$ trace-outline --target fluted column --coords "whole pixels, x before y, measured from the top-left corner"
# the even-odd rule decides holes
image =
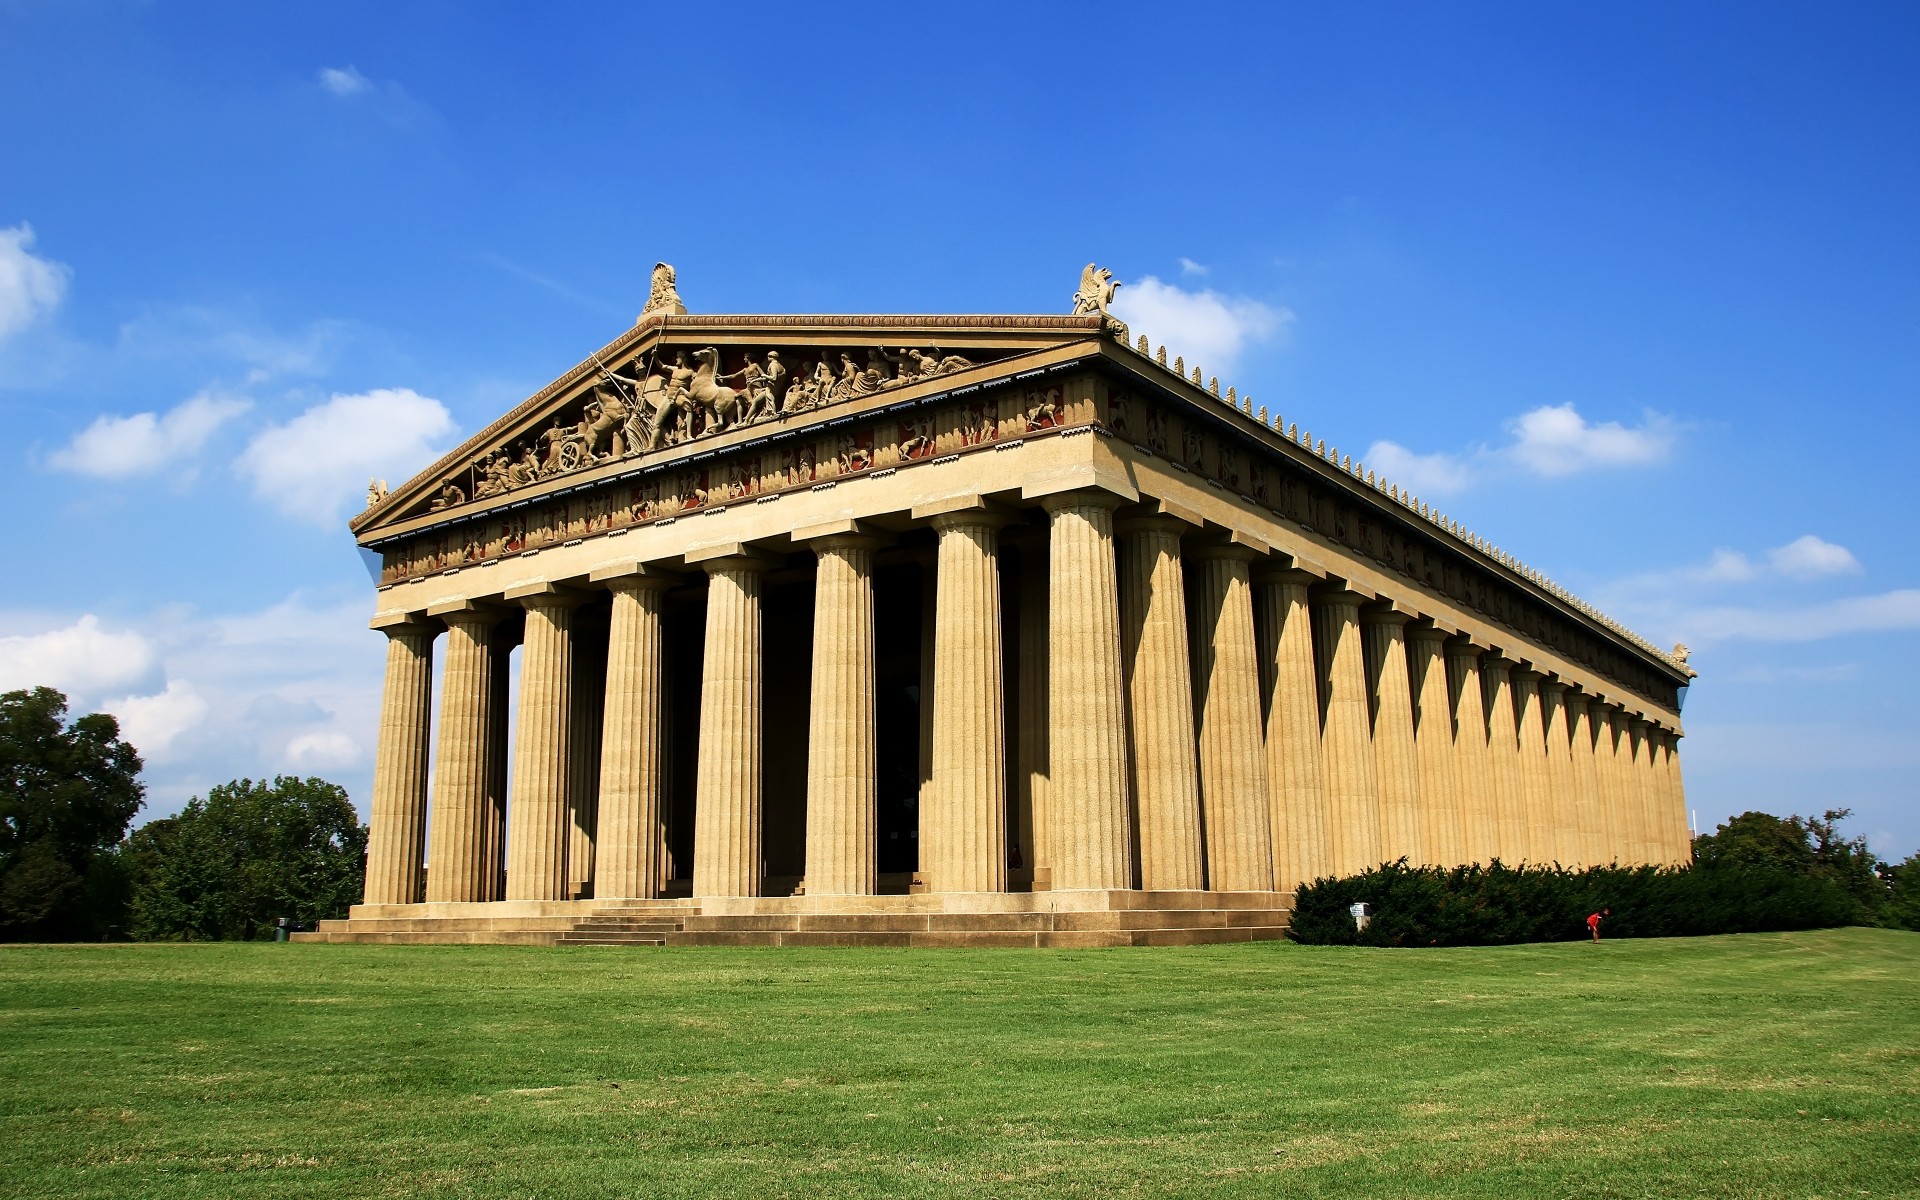
[[[1607,866],[1612,859],[1602,821],[1598,779],[1594,751],[1595,735],[1588,695],[1576,688],[1568,688],[1562,697],[1569,740],[1569,792],[1575,843],[1578,847],[1576,861],[1579,866]]]
[[[1666,747],[1664,784],[1676,840],[1674,862],[1679,865],[1690,864],[1693,859],[1691,826],[1688,816],[1679,758],[1679,745],[1681,734],[1668,730],[1663,735]]]
[[[817,556],[809,728],[806,833],[806,888],[808,895],[868,895],[877,892],[876,671],[872,564],[875,541],[855,532],[819,538],[811,544]]]
[[[1320,708],[1308,587],[1317,581],[1314,576],[1299,570],[1262,571],[1257,578],[1257,614],[1262,655],[1262,687],[1265,706],[1265,746],[1277,889],[1287,891],[1331,873],[1327,827],[1327,794],[1322,770]]]
[[[1541,865],[1551,864],[1556,859],[1557,841],[1549,809],[1551,792],[1540,684],[1542,679],[1540,673],[1520,666],[1510,673],[1517,721],[1517,739],[1521,808],[1525,831],[1526,861]]]
[[[748,897],[758,895],[762,884],[762,634],[761,581],[767,562],[743,555],[729,555],[699,563],[709,575],[696,781],[693,895],[697,897]]]
[[[1517,866],[1529,860],[1525,814],[1524,791],[1519,753],[1518,716],[1515,710],[1511,673],[1514,663],[1496,654],[1489,654],[1482,660],[1482,677],[1486,688],[1489,756],[1492,777],[1496,853],[1503,862]]]
[[[1494,795],[1481,649],[1462,636],[1446,642],[1449,687],[1455,716],[1454,739],[1455,778],[1464,839],[1462,862],[1486,864],[1499,855],[1498,821]]]
[[[489,667],[487,673],[491,697],[485,721],[486,763],[485,801],[480,819],[480,900],[497,901],[505,898],[506,805],[509,787],[509,763],[511,743],[510,701],[512,692],[512,654],[522,641],[524,619],[517,621],[502,621],[494,626],[488,644]]]
[[[597,898],[656,898],[664,892],[667,867],[666,824],[662,792],[664,768],[662,602],[670,579],[634,567],[596,577],[612,591],[602,742],[595,892]]]
[[[1649,722],[1637,717],[1629,722],[1631,756],[1629,768],[1630,802],[1635,810],[1639,825],[1638,848],[1644,862],[1658,864],[1666,861],[1657,808],[1652,786],[1653,779],[1652,747]]]
[[[1055,722],[1050,744],[1053,880],[1055,889],[1123,889],[1133,886],[1125,704],[1116,559],[1111,516],[1120,499],[1110,493],[1087,491],[1052,495],[1042,501],[1051,521],[1049,540],[1049,596],[1057,611],[1074,622],[1050,668],[1050,711],[1064,718]]]
[[[1198,889],[1205,886],[1200,823],[1200,800],[1192,687],[1189,680],[1190,653],[1180,539],[1189,526],[1171,517],[1147,517],[1124,522],[1121,582],[1122,642],[1131,727],[1131,760],[1138,818],[1141,886],[1145,890]]]
[[[1333,875],[1346,876],[1380,864],[1382,860],[1378,813],[1378,785],[1370,739],[1365,665],[1359,622],[1360,595],[1342,590],[1316,592],[1313,598],[1317,653],[1325,697],[1322,742],[1322,767],[1327,795],[1329,850]]]
[[[422,621],[412,620],[381,627],[389,639],[369,824],[363,900],[368,904],[409,904],[421,901],[427,816],[432,656],[438,626]]]
[[[570,746],[567,873],[569,898],[589,898],[597,894],[595,888],[601,746],[605,707],[606,646],[596,629],[583,628],[577,623],[574,632],[573,696],[570,707]]]
[[[981,509],[968,509],[931,518],[940,540],[936,573],[932,722],[932,783],[921,813],[921,870],[930,890],[942,892],[1005,891],[1007,866],[1000,582],[997,558],[999,517]],[[1060,746],[1053,746],[1053,801],[1059,804]],[[1055,655],[1054,672],[1077,648]],[[1055,847],[1055,887],[1060,883],[1059,847]]]
[[[1556,679],[1543,679],[1538,686],[1541,717],[1545,738],[1545,758],[1546,814],[1554,859],[1571,869],[1585,865],[1584,852],[1579,834],[1577,800],[1574,784],[1567,705],[1568,685]]]
[[[1192,552],[1197,585],[1193,635],[1194,681],[1198,719],[1198,756],[1209,888],[1218,891],[1266,891],[1274,889],[1273,844],[1259,688],[1260,674],[1256,649],[1249,564],[1256,555],[1242,546],[1217,546]]]
[[[1601,861],[1608,864],[1633,865],[1635,861],[1632,832],[1622,798],[1618,767],[1620,730],[1615,707],[1596,698],[1589,702],[1590,718],[1594,730],[1595,750],[1595,768],[1599,806],[1600,823],[1605,841],[1605,854]]]
[[[1413,706],[1405,642],[1408,615],[1389,608],[1368,608],[1361,616],[1366,653],[1375,766],[1378,790],[1383,861],[1395,861],[1404,857],[1417,866],[1424,861],[1421,822],[1421,798],[1414,741]]]
[[[465,601],[432,610],[448,627],[430,824],[426,897],[429,902],[472,902],[492,899],[498,869],[489,857],[493,805],[490,737],[496,693],[492,677],[495,667],[490,635],[500,613]]]
[[[1017,672],[1019,730],[1016,781],[1021,791],[1020,808],[1029,824],[1026,832],[1035,891],[1052,888],[1052,863],[1050,788],[1050,668],[1052,634],[1050,618],[1047,538],[1040,538],[1023,547],[1020,583]]]
[[[507,900],[567,900],[570,801],[574,766],[572,713],[574,658],[572,640],[573,618],[581,596],[549,584],[508,592],[526,608],[526,627],[508,809]]]
[[[1406,637],[1414,715],[1414,746],[1420,789],[1421,858],[1429,864],[1452,867],[1473,859],[1467,849],[1456,777],[1452,716],[1444,651],[1446,634],[1427,622],[1408,626]]]

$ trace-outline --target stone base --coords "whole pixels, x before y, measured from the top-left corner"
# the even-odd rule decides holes
[[[578,945],[669,945],[1106,946],[1196,944],[1280,939],[1286,930],[1291,894],[1270,892],[1049,891],[1030,893],[926,893],[873,896],[814,895],[732,898],[354,906],[347,920],[322,922],[318,932],[292,935],[302,942]]]

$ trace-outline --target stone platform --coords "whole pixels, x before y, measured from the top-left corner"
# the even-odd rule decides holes
[[[1288,923],[1291,894],[1270,892],[1114,891],[955,893],[890,896],[803,896],[715,899],[607,900],[354,906],[347,920],[322,922],[317,932],[292,935],[301,942],[417,944],[836,946],[972,946],[1081,947],[1207,944],[1281,939]]]

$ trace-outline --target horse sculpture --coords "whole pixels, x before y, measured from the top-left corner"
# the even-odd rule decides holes
[[[733,389],[717,383],[719,356],[717,348],[709,347],[694,352],[692,356],[695,371],[686,393],[710,415],[709,431],[724,430],[731,427],[745,415],[740,394]]]

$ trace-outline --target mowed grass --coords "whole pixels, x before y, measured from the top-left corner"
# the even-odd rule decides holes
[[[0,956],[0,1195],[87,1197],[418,1196],[482,1197],[863,1196],[1920,1196],[1920,934],[1848,929],[1807,934],[1429,951],[1253,946],[1085,951],[703,950],[243,945],[8,948]]]

